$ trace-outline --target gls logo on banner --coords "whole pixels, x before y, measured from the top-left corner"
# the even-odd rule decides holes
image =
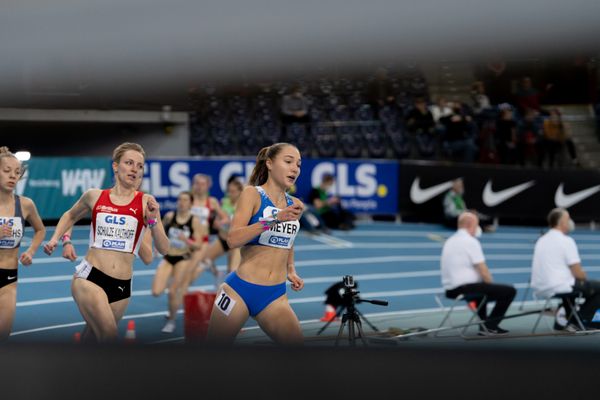
[[[152,193],[156,198],[177,197],[182,191],[189,190],[191,186],[190,167],[188,162],[175,162],[168,166],[167,176],[168,178],[168,185],[163,185],[163,174],[161,162],[149,162],[144,166],[144,170],[147,171],[147,176],[142,179],[141,191]]]
[[[311,184],[313,188],[320,185],[323,175],[330,174],[336,177],[335,189],[333,189],[335,195],[350,197],[371,197],[378,194],[383,198],[387,192],[387,188],[383,185],[378,189],[376,176],[377,174],[377,168],[375,164],[369,163],[363,163],[357,166],[354,175],[357,185],[351,185],[349,179],[349,164],[341,162],[336,164],[329,162],[323,162],[315,165],[312,171],[311,178]]]

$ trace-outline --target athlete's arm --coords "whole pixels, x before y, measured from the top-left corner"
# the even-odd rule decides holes
[[[71,261],[75,261],[77,257],[76,251],[74,246],[71,240],[72,234],[72,227],[65,232],[61,238],[63,250],[62,251],[62,257],[67,259]]]
[[[152,244],[152,234],[148,229],[144,231],[144,235],[141,240],[142,240],[138,253],[139,257],[145,265],[149,265],[153,261],[154,257],[153,249]]]
[[[192,218],[192,238],[188,239],[187,243],[190,248],[192,252],[200,249],[204,244],[202,232],[202,226],[198,217],[193,215]]]
[[[153,240],[157,250],[161,255],[165,255],[168,251],[169,247],[169,240],[165,232],[164,227],[160,218],[160,208],[159,204],[153,196],[148,194],[144,194],[145,202],[145,215],[146,221],[152,220],[156,221],[154,225],[148,227],[151,231]]]
[[[230,218],[228,214],[222,209],[219,202],[216,198],[210,196],[211,206],[215,211],[216,215],[215,224],[214,224],[216,229],[220,229],[223,225],[228,223],[230,222]]]
[[[25,197],[21,197],[21,203],[25,220],[34,228],[34,234],[29,248],[20,255],[20,260],[23,265],[30,265],[32,262],[33,256],[43,241],[45,236],[46,230],[33,201],[29,198]]]
[[[63,235],[63,234],[71,229],[75,223],[86,215],[90,211],[100,195],[101,191],[100,189],[90,189],[85,192],[71,208],[62,215],[51,238],[44,247],[46,254],[51,255],[57,245],[58,241]]]
[[[288,253],[287,266],[287,277],[291,284],[291,288],[296,291],[300,290],[304,287],[304,283],[302,279],[297,275],[294,262],[294,248],[292,247]]]
[[[227,238],[227,242],[230,248],[234,248],[241,247],[253,238],[261,234],[264,230],[263,224],[258,222],[248,226],[248,223],[253,214],[257,211],[260,205],[260,196],[254,187],[248,186],[242,192],[238,200],[237,205],[231,224]]]

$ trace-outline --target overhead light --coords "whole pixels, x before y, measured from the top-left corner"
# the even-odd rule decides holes
[[[31,157],[31,155],[29,151],[19,151],[15,153],[16,158],[20,161],[28,161]]]

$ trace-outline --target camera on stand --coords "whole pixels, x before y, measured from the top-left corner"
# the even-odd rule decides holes
[[[361,319],[365,321],[373,330],[379,332],[379,330],[364,317],[356,307],[356,304],[364,302],[383,306],[387,306],[388,302],[384,300],[369,300],[360,298],[357,288],[357,283],[352,275],[345,275],[342,280],[343,285],[342,302],[342,306],[337,310],[336,317],[343,313],[341,325],[335,342],[336,346],[343,334],[344,328],[348,325],[348,338],[351,345],[355,345],[355,340],[357,332],[364,345],[367,345],[362,328]],[[335,318],[331,318],[317,333],[317,335],[324,331],[327,327]]]

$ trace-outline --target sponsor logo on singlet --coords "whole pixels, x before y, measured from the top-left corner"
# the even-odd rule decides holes
[[[127,215],[119,215],[103,213],[98,213],[96,217],[95,239],[93,247],[120,251],[129,252],[133,251],[138,221],[135,217]]]
[[[100,212],[117,213],[120,211],[116,208],[110,206],[100,205],[99,205],[96,207],[96,211]]]
[[[23,228],[21,218],[15,217],[5,218],[7,217],[0,217],[0,227],[6,225],[10,227],[12,232],[10,236],[0,239],[0,248],[15,248],[20,241],[23,235]]]

